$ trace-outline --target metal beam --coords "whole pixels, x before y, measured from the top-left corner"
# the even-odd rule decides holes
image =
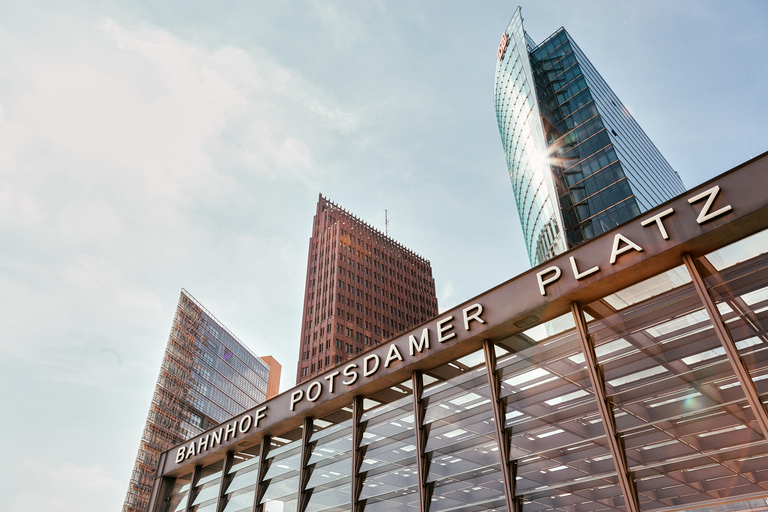
[[[593,388],[599,412],[603,423],[608,444],[616,469],[618,479],[624,498],[627,512],[640,512],[639,501],[633,475],[629,470],[624,449],[623,443],[615,428],[615,421],[610,404],[606,396],[604,377],[598,365],[596,355],[593,347],[589,340],[586,322],[582,309],[576,302],[571,302],[571,308],[572,314],[576,325],[585,358],[585,363]]]
[[[311,438],[313,427],[313,420],[310,416],[304,419],[302,435],[302,441],[299,471],[299,486],[297,504],[297,511],[301,512],[305,511],[312,493],[312,488],[308,492],[306,488],[310,476],[312,472],[312,468],[308,465],[312,453]]]
[[[359,474],[364,457],[364,452],[360,447],[365,426],[360,424],[363,411],[363,398],[360,396],[355,396],[352,402],[352,451],[351,462],[352,466],[351,481],[351,512],[362,512],[362,508],[359,501],[363,480]]]
[[[223,512],[228,500],[226,497],[226,491],[233,478],[229,475],[234,461],[234,451],[228,451],[223,464],[220,482],[216,511],[219,512]]]
[[[489,340],[484,340],[483,346],[489,389],[493,411],[496,436],[505,491],[505,498],[508,512],[520,512],[519,506],[520,502],[516,495],[516,470],[516,464],[509,464],[509,442],[505,427],[505,415],[500,400],[500,382],[496,367],[496,356],[493,343]]]
[[[161,504],[165,503],[174,486],[176,479],[175,477],[159,477],[161,478],[156,478],[153,487],[148,509],[149,512],[157,512]],[[158,484],[158,479],[161,482]]]
[[[653,359],[657,364],[663,367],[678,379],[692,388],[714,403],[722,404],[725,411],[742,423],[748,423],[746,414],[738,404],[726,404],[719,389],[712,383],[704,384],[699,381],[701,376],[694,372],[689,372],[689,368],[680,360],[668,361],[660,344],[642,329],[637,328],[642,324],[642,315],[628,322],[607,302],[601,300],[593,303],[588,307],[583,308],[586,313],[598,320],[602,320],[606,329],[630,343],[646,357]],[[620,406],[622,410],[632,413],[631,408],[636,407],[648,408],[637,402],[631,407],[626,406],[626,402],[636,402],[624,397],[625,404]],[[697,300],[696,304],[691,302],[685,310],[692,311],[699,308],[701,301]],[[757,433],[760,427],[748,426]]]
[[[423,422],[425,415],[426,407],[422,399],[423,389],[423,383],[421,371],[415,371],[412,375],[412,384],[414,407],[416,455],[418,482],[419,506],[420,512],[428,512],[431,499],[431,490],[426,481],[427,479],[429,462],[425,454],[426,440],[426,433],[424,430]]]
[[[196,498],[199,493],[199,489],[197,488],[199,480],[201,476],[203,465],[196,465],[194,469],[193,475],[190,483],[190,487],[188,493],[188,498],[186,508],[186,512],[192,512],[192,504]]]
[[[265,483],[265,477],[268,470],[268,466],[267,462],[271,445],[271,436],[265,435],[261,440],[257,472],[257,484],[254,499],[253,512],[262,512],[264,508],[259,504],[266,491],[267,487]]]
[[[707,289],[703,279],[690,254],[685,253],[682,258],[692,279],[697,292],[705,308],[716,333],[743,390],[749,404],[765,438],[768,439],[768,413],[760,398],[753,381],[746,366],[740,356],[737,348],[728,330],[723,323],[718,310],[712,298]]]

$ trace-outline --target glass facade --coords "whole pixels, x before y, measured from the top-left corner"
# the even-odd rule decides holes
[[[607,237],[597,238],[548,263],[539,277],[557,267],[568,273],[570,262],[588,262],[604,274],[596,279],[580,279],[574,263],[573,287],[556,290],[554,283],[537,297],[537,271],[525,273],[437,316],[434,330],[425,324],[269,401],[262,425],[245,429],[243,415],[215,428],[241,428],[230,444],[208,448],[207,433],[162,455],[162,471],[153,488],[153,512],[214,510],[304,512],[459,511],[558,512],[768,512],[768,197],[747,192],[768,186],[768,153],[695,190],[674,199],[621,227],[621,238],[642,244],[642,250],[621,255],[610,268]],[[668,219],[665,231],[653,220]]]
[[[510,337],[486,343],[488,351],[476,350],[443,364],[414,372],[412,378],[369,395],[354,397],[330,415],[305,421],[302,427],[261,439],[271,447],[265,454],[259,444],[243,453],[229,452],[223,459],[170,478],[157,512],[214,510],[218,498],[223,511],[250,510],[297,512],[421,510],[506,511],[510,501],[517,511],[630,511],[692,510],[712,512],[768,510],[768,444],[714,325],[718,322],[728,330],[761,404],[768,405],[768,230],[696,259],[694,265],[715,304],[719,318],[712,320],[685,264],[587,303],[571,312],[534,325]],[[629,477],[631,506],[619,480]],[[593,379],[587,369],[592,362],[601,378]],[[259,474],[259,455],[269,469]],[[619,453],[612,449],[609,437],[616,439]],[[601,414],[599,400],[610,406]],[[512,477],[505,483],[504,464]],[[229,476],[221,483],[222,467]]]
[[[430,510],[437,511],[457,510],[470,511],[490,511],[505,510],[505,493],[495,434],[495,420],[489,392],[488,379],[483,352],[479,350],[457,360],[422,374],[423,386],[422,399],[425,403],[423,424],[426,431],[425,457],[430,461],[426,480],[430,490],[431,502]]]
[[[503,37],[496,68],[495,91],[497,119],[531,264],[537,265],[636,216],[685,190],[680,179],[564,29],[560,29],[539,45],[535,45],[525,33],[520,8],[518,8]]]
[[[164,357],[123,509],[127,512],[147,511],[151,488],[160,453],[181,442],[201,433],[262,402],[267,398],[267,385],[270,380],[270,367],[254,354],[186,291],[182,290]],[[209,496],[208,490],[193,505],[206,505],[194,510],[209,510],[207,503],[200,501]]]
[[[536,265],[566,250],[562,215],[559,208],[554,180],[548,161],[548,151],[537,98],[535,77],[528,51],[532,44],[524,30],[519,6],[503,37],[499,52],[506,48],[496,66],[495,93],[495,102],[498,124],[522,229],[531,264]]]

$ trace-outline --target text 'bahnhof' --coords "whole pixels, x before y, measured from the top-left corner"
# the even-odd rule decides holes
[[[449,510],[574,511],[768,510],[768,154],[758,157],[432,319],[162,454],[149,508],[154,512],[321,511]]]

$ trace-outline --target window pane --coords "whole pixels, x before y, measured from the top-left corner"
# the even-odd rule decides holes
[[[307,508],[307,512],[350,510],[352,459],[352,405],[342,408],[330,415],[313,421],[313,430],[310,440],[312,452],[309,461],[310,475],[306,490],[311,492]]]
[[[636,479],[641,510],[651,510],[697,506],[765,491],[768,484],[759,484],[741,469],[747,460],[758,457],[760,461],[768,449],[708,316],[685,270],[681,268],[645,281],[615,295],[636,297],[619,305],[602,299],[583,307],[594,318],[587,327],[606,383],[606,393],[612,404],[617,428],[624,445],[628,464]]]
[[[418,480],[416,461],[416,448],[414,426],[414,408],[411,381],[405,381],[365,399],[361,425],[364,429],[361,445],[366,450],[360,474],[363,483],[360,500],[366,500],[365,512],[390,512],[394,510],[419,509],[419,499],[416,484]]]
[[[261,446],[257,445],[249,449],[237,452],[233,456],[233,461],[232,466],[228,474],[228,482],[223,491],[226,505],[224,511],[229,512],[238,511],[244,508],[253,506],[258,475],[258,465]]]
[[[269,468],[265,476],[266,491],[260,503],[265,504],[267,510],[280,510],[284,512],[295,512],[297,503],[302,439],[303,426],[283,434],[272,437],[270,451],[268,457]]]
[[[459,509],[463,511],[506,509],[499,455],[495,432],[494,416],[488,389],[488,381],[483,351],[481,350],[427,372],[423,375],[424,389],[423,396],[427,404],[424,422],[427,435],[426,450],[430,461],[427,482],[435,482],[430,511],[454,510]]]
[[[202,512],[211,500],[215,506],[215,504],[219,494],[221,478],[221,474],[225,460],[220,460],[203,468],[197,484],[197,494],[194,499],[192,510],[196,512]]]
[[[505,354],[498,355],[497,368],[501,378],[501,394],[506,420],[506,427],[510,440],[510,459],[517,463],[517,493],[524,498],[524,510],[566,509],[576,511],[625,510],[623,496],[617,482],[615,466],[608,447],[605,433],[589,377],[584,367],[584,358],[572,315],[568,314],[533,327],[498,344]]]
[[[176,479],[168,497],[160,507],[161,512],[177,512],[186,510],[188,496],[190,488],[192,476],[192,472]]]

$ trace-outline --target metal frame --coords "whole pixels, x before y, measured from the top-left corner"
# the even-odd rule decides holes
[[[505,487],[505,499],[508,512],[522,512],[522,501],[516,492],[516,462],[509,462],[509,442],[507,432],[505,428],[505,418],[500,399],[500,380],[496,368],[496,356],[493,343],[489,340],[484,340],[483,347],[488,382],[494,418],[495,430],[502,474]]]
[[[199,464],[195,466],[192,478],[190,482],[190,490],[189,488],[187,503],[185,508],[186,512],[192,512],[192,504],[197,497],[199,493],[198,485],[201,475],[203,466]]]
[[[426,405],[422,398],[423,392],[423,385],[422,374],[419,370],[412,373],[412,385],[414,406],[415,432],[415,438],[417,450],[416,456],[418,480],[418,491],[420,503],[420,512],[428,512],[432,493],[433,485],[427,485],[427,479],[431,457],[430,454],[425,453],[427,434],[425,431],[423,423],[426,411]]]
[[[686,375],[687,370],[681,361],[670,361],[664,356],[663,351],[650,336],[643,332],[635,330],[631,335],[623,335],[624,339],[651,358],[658,364],[674,374],[704,396],[716,403],[723,403],[724,410],[744,423],[748,423],[746,412],[737,404],[725,404],[721,392],[715,385],[702,385],[694,378]],[[608,319],[619,314],[612,307],[603,301],[598,301],[584,307],[584,312],[597,319]],[[633,323],[625,319],[620,320],[617,315],[615,323],[606,327],[614,332],[631,331]],[[696,296],[692,296],[690,300],[696,300],[697,307],[701,305],[700,299]],[[759,432],[759,426],[753,429]]]
[[[297,507],[297,512],[304,512],[306,508],[312,493],[312,488],[308,492],[306,487],[313,468],[309,466],[309,461],[312,453],[311,436],[313,429],[313,418],[307,417],[304,421],[302,435],[302,443],[300,459]]]
[[[606,396],[604,377],[598,364],[594,349],[589,340],[586,322],[581,306],[574,301],[571,305],[571,311],[575,322],[585,358],[585,363],[594,392],[598,409],[603,423],[608,444],[616,469],[618,480],[624,496],[625,505],[628,512],[640,512],[639,502],[634,478],[628,467],[623,442],[616,430],[614,418],[610,402]]]
[[[172,489],[172,482],[175,482],[175,478],[171,477],[158,477],[161,471],[157,470],[155,474],[156,476],[153,482],[153,487],[148,505],[148,510],[152,511],[156,509],[158,503],[168,494],[169,484]],[[159,458],[158,468],[162,468],[165,457],[165,453],[162,453]]]
[[[151,495],[148,510],[153,511],[157,509],[159,503],[162,503],[168,500],[175,483],[176,479],[175,477],[161,477],[155,479],[155,483]],[[163,457],[161,454],[161,460]]]
[[[363,412],[363,399],[359,396],[353,397],[352,408],[352,440],[353,444],[351,458],[352,469],[351,478],[351,512],[362,512],[363,508],[359,502],[359,499],[365,475],[360,476],[359,472],[362,466],[365,451],[360,446],[366,426],[361,424],[361,420]]]
[[[265,435],[261,440],[259,455],[259,460],[257,472],[257,484],[254,499],[253,512],[262,512],[264,507],[260,506],[260,502],[266,491],[265,478],[268,468],[267,462],[271,444],[271,436]]]
[[[231,469],[233,465],[235,451],[228,451],[222,468],[222,472],[220,480],[220,484],[216,508],[217,512],[222,512],[228,502],[226,498],[226,491],[233,478],[230,474]]]
[[[721,316],[691,255],[686,252],[683,256],[683,260],[690,275],[699,297],[706,310],[712,325],[747,398],[756,420],[760,427],[764,437],[768,440],[768,413],[758,394],[757,390],[748,370],[740,356],[737,348],[728,330],[723,323]]]

